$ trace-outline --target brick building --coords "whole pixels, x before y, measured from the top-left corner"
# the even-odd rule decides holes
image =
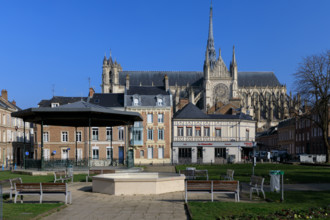
[[[11,117],[11,113],[22,109],[16,106],[16,101],[8,101],[8,94],[7,90],[2,90],[0,98],[0,164],[4,166],[9,166],[10,164],[14,164],[21,165],[23,160],[24,148],[24,123],[22,119]],[[25,123],[25,131],[26,141],[25,150],[29,151],[31,145],[30,140],[30,123]]]

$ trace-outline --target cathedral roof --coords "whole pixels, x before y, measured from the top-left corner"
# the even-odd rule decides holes
[[[277,78],[273,72],[238,72],[238,86],[241,87],[248,87],[253,86],[262,87],[271,86],[269,87],[281,86]]]
[[[127,91],[127,95],[132,95],[136,94],[143,95],[169,95],[169,93],[165,91],[165,90],[164,86],[130,86],[128,90]]]
[[[124,86],[126,82],[126,76],[128,73],[130,82],[130,86],[140,86],[138,85],[147,86],[164,86],[164,78],[167,74],[169,81],[169,85],[172,86],[178,85],[179,86],[185,86],[188,84],[191,86],[201,86],[203,82],[203,72],[193,71],[123,71],[119,73],[119,83]]]

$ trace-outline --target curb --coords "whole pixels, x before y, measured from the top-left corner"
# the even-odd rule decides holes
[[[184,206],[186,211],[187,217],[188,220],[192,220],[193,219],[192,216],[191,212],[187,203],[185,203]]]

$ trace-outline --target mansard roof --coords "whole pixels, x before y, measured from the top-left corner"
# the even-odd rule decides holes
[[[59,103],[59,105],[62,105],[72,103],[83,100],[84,101],[88,100],[87,99],[87,97],[69,97],[57,96],[53,96],[51,99],[47,100],[42,100],[38,103],[39,107],[51,107],[51,103]]]
[[[252,117],[248,115],[242,113],[235,115],[214,114],[206,114],[200,109],[196,106],[191,103],[188,103],[186,106],[174,114],[173,119],[237,119],[248,120],[252,120]]]
[[[169,93],[165,91],[165,87],[163,86],[130,86],[128,90],[127,91],[127,95],[132,95],[136,94],[143,95],[169,95]]]
[[[271,86],[269,87],[281,86],[277,78],[273,72],[238,72],[238,86],[241,87],[248,87],[253,86],[262,87]]]
[[[106,107],[124,107],[124,94],[122,93],[94,93],[93,97],[90,100],[91,103],[99,105]]]
[[[203,72],[193,71],[123,71],[119,73],[119,82],[122,86],[126,84],[126,75],[128,74],[130,78],[130,86],[139,86],[140,84],[143,86],[164,86],[164,78],[167,74],[169,81],[169,85],[172,86],[178,85],[179,86],[185,86],[189,83],[190,86],[201,86],[203,82]]]

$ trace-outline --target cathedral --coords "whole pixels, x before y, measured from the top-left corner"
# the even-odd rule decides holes
[[[102,84],[102,93],[124,93],[126,84],[133,86],[168,87],[172,95],[173,109],[176,112],[189,102],[195,105],[208,114],[234,114],[241,112],[252,116],[257,122],[258,132],[273,126],[277,125],[279,121],[289,117],[290,109],[295,109],[300,103],[299,97],[293,100],[292,97],[287,95],[286,86],[281,84],[273,72],[238,71],[238,64],[236,60],[235,48],[233,45],[232,59],[228,68],[221,56],[221,51],[217,54],[214,46],[213,27],[213,10],[211,5],[210,9],[208,37],[207,41],[203,71],[125,71],[117,61],[113,61],[110,53],[109,59],[105,56],[103,61]]]

